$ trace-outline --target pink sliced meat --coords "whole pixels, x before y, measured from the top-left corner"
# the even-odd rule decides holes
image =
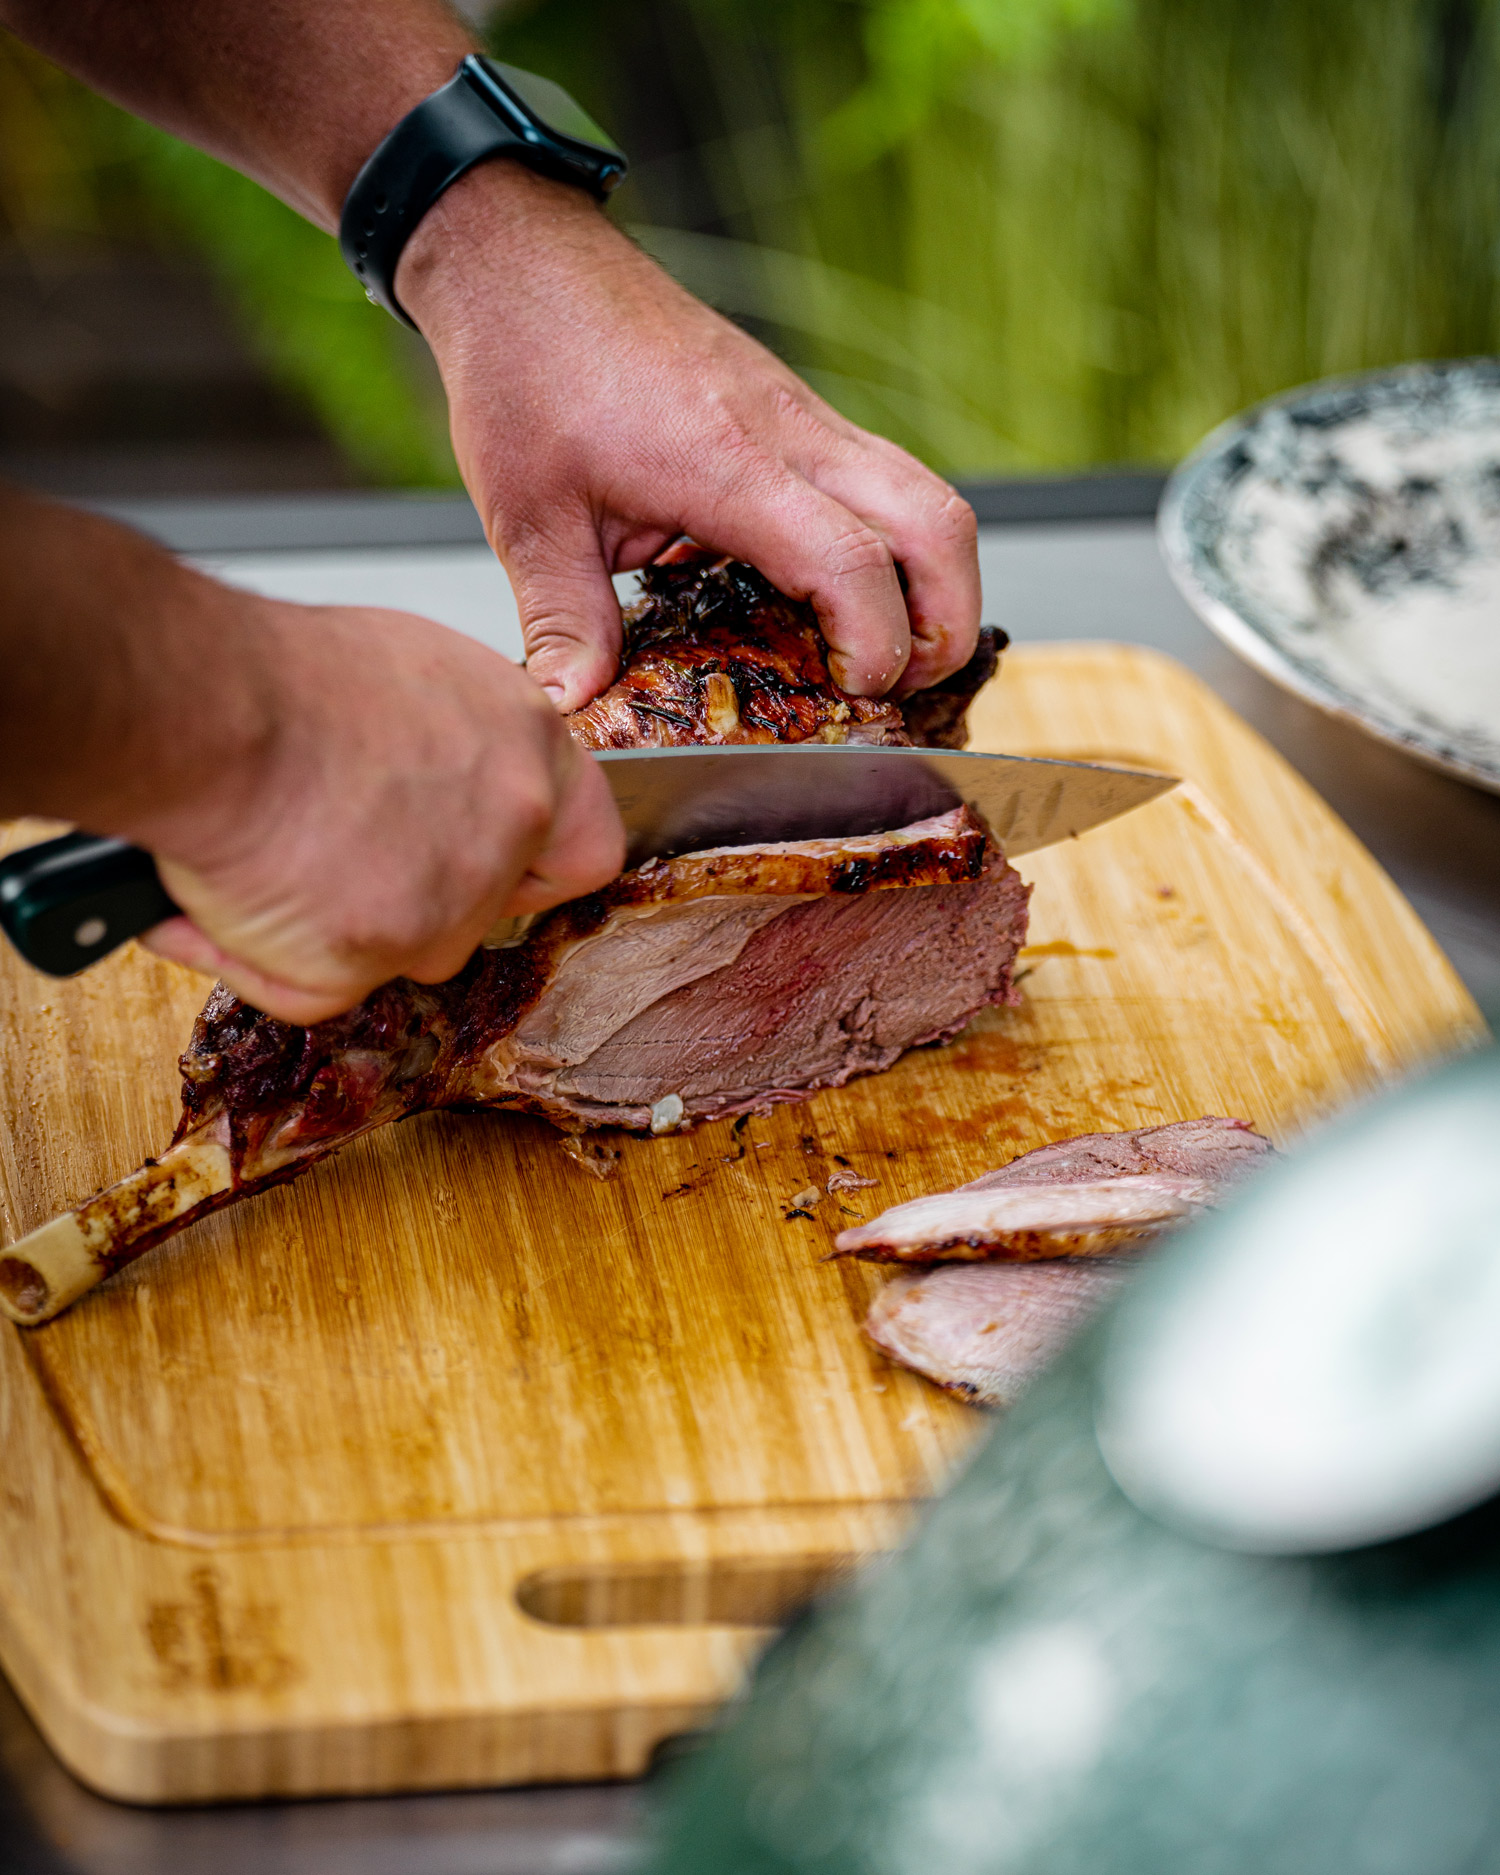
[[[874,1299],[864,1329],[869,1340],[891,1359],[979,1406],[1008,1407],[1120,1286],[1130,1266],[1114,1259],[950,1265],[924,1273],[902,1272]]]
[[[1201,1180],[1141,1175],[1074,1184],[957,1191],[926,1196],[891,1208],[870,1223],[845,1230],[837,1240],[838,1251],[875,1260],[906,1261],[985,1261],[1002,1257],[1014,1261],[1109,1254],[1141,1243],[1211,1205],[1221,1188]]]
[[[1245,1119],[1206,1116],[1150,1128],[1076,1135],[1033,1150],[971,1181],[963,1189],[990,1189],[1021,1184],[1076,1184],[1090,1179],[1159,1174],[1228,1184],[1253,1169],[1273,1147]]]
[[[839,1234],[836,1251],[876,1260],[920,1262],[1042,1259],[1107,1254],[1141,1244],[1210,1206],[1274,1150],[1245,1120],[1210,1117],[1147,1129],[1082,1135],[1041,1147],[952,1191],[913,1199]]]
[[[980,1007],[1010,999],[1011,961],[1024,936],[1027,890],[967,808],[889,834],[704,853],[650,867],[649,890],[548,959],[546,988],[508,1034],[495,1040],[468,1074],[464,1101],[525,1107],[561,1124],[614,1125],[659,1131],[765,1107],[887,1067],[906,1049],[956,1034]],[[702,882],[697,897],[681,896],[694,877]]]

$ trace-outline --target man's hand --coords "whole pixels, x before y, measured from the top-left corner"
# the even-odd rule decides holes
[[[923,687],[958,669],[974,651],[981,603],[974,514],[958,493],[899,448],[848,423],[760,345],[680,288],[577,191],[504,162],[489,162],[452,187],[418,227],[397,270],[397,296],[427,337],[444,375],[459,465],[517,592],[531,672],[564,711],[578,708],[613,679],[620,649],[620,615],[609,575],[641,566],[681,533],[753,563],[786,594],[812,601],[829,644],[834,677],[855,695]]]
[[[602,774],[573,741],[555,710],[521,670],[482,646],[419,617],[371,608],[314,608],[259,602],[267,649],[274,654],[274,733],[260,757],[227,774],[207,777],[201,795],[142,817],[131,834],[155,851],[164,884],[188,915],[158,927],[145,941],[160,954],[222,978],[250,1003],[288,1021],[309,1023],[340,1012],[395,975],[436,983],[455,975],[500,917],[546,909],[606,883],[624,864],[624,835]]]
[[[153,851],[168,889],[187,914],[150,934],[153,949],[223,978],[253,1004],[289,1021],[309,1022],[340,1012],[398,973],[433,982],[453,975],[500,916],[545,909],[607,882],[623,863],[623,834],[603,777],[530,678],[496,653],[437,624],[387,609],[295,606],[238,592],[193,572],[142,538],[97,518],[0,490],[0,815],[39,814],[122,836]]]
[[[752,562],[787,593],[813,601],[832,649],[834,676],[858,695],[927,685],[959,667],[975,645],[980,599],[974,516],[956,492],[898,448],[847,423],[762,347],[679,288],[576,190],[495,158],[479,165],[444,195],[413,233],[396,278],[397,295],[433,347],[448,391],[457,453],[470,491],[517,589],[534,674],[564,710],[579,707],[613,676],[621,623],[608,575],[641,566],[679,533]],[[457,12],[435,0],[0,0],[0,19],[111,96],[235,164],[332,232],[357,170],[402,116],[452,75],[475,41]]]

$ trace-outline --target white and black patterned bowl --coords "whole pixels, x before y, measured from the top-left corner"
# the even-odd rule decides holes
[[[1217,429],[1173,475],[1163,500],[1158,527],[1167,564],[1189,603],[1230,646],[1278,683],[1437,767],[1500,793],[1500,359],[1420,364],[1301,388],[1260,405]]]

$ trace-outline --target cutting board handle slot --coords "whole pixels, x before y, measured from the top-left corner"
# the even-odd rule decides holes
[[[551,1626],[592,1629],[637,1626],[777,1626],[851,1569],[859,1558],[848,1552],[815,1554],[799,1553],[764,1558],[670,1559],[656,1562],[581,1564],[546,1568],[526,1575],[515,1590],[515,1602],[528,1617]]]

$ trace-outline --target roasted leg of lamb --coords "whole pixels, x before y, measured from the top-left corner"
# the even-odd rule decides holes
[[[939,1267],[905,1271],[876,1296],[865,1323],[866,1336],[890,1358],[978,1405],[1007,1406],[1121,1285],[1136,1250],[1221,1198],[1274,1152],[1269,1142],[1242,1120],[1211,1117],[1144,1130],[1078,1136],[1034,1150],[950,1193],[909,1201],[839,1235],[836,1248],[845,1253]]]
[[[796,1099],[890,1065],[907,1048],[952,1037],[983,1006],[1012,1000],[1011,965],[1026,933],[1028,891],[982,823],[964,808],[886,834],[710,850],[649,862],[537,921],[518,942],[480,950],[456,978],[436,987],[395,979],[344,1016],[306,1028],[275,1021],[217,986],[182,1057],[183,1103],[177,1133],[163,1156],[0,1254],[0,1305],[24,1323],[47,1319],[98,1281],[199,1216],[298,1174],[375,1126],[435,1108],[513,1108],[537,1114],[570,1132],[609,1124],[658,1134]],[[624,665],[614,686],[570,721],[590,747],[770,739],[913,742],[912,724],[955,745],[968,699],[994,667],[999,635],[991,634],[967,672],[913,706],[847,697],[832,684],[810,609],[786,600],[749,568],[683,554],[644,576],[645,596],[628,617]]]

